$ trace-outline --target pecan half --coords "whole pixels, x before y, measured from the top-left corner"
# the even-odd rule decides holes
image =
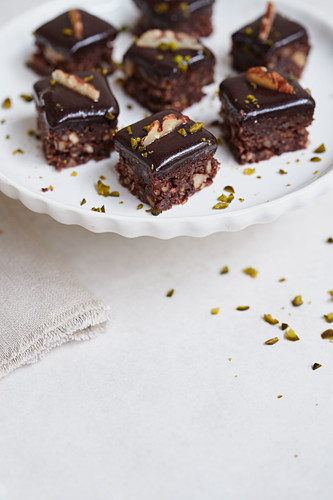
[[[163,117],[162,125],[158,120],[153,121],[150,126],[148,132],[146,136],[142,138],[141,143],[142,147],[147,147],[156,140],[172,132],[177,127],[181,125],[189,122],[189,117],[182,115],[179,117],[172,113],[171,113]]]
[[[268,2],[266,12],[262,18],[261,26],[260,29],[258,37],[261,41],[265,41],[267,40],[273,24],[276,14],[276,10],[275,6],[272,2]]]
[[[61,70],[57,69],[52,72],[52,79],[64,86],[68,88],[81,95],[86,96],[95,102],[99,100],[100,95],[100,91],[95,88],[92,84],[86,82],[77,76],[72,74],[67,73]]]
[[[138,38],[136,45],[140,47],[169,49],[173,50],[184,49],[203,50],[203,46],[196,38],[186,33],[180,32],[176,32],[169,30],[152,29],[147,31]]]
[[[259,67],[253,67],[248,69],[246,73],[246,78],[248,82],[257,84],[261,87],[267,88],[273,90],[283,93],[291,94],[295,92],[293,86],[282,76],[276,72],[268,72],[266,67],[257,66]]]
[[[82,18],[80,10],[76,9],[74,9],[69,11],[69,17],[73,30],[74,35],[76,39],[81,39],[83,35],[83,25]]]

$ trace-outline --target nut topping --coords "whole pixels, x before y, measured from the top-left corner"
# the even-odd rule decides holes
[[[173,31],[169,30],[152,29],[147,31],[142,35],[138,39],[135,44],[140,47],[153,48],[163,48],[166,50],[190,49],[197,50],[203,50],[203,45],[194,37],[186,33],[179,32],[177,33]]]
[[[81,13],[78,9],[74,9],[69,11],[69,17],[73,30],[75,38],[80,39],[82,38],[83,34],[83,25]]]
[[[148,132],[146,136],[142,138],[141,143],[142,147],[147,147],[156,140],[172,132],[177,127],[184,124],[189,122],[189,118],[183,115],[179,117],[172,113],[167,115],[163,119],[162,124],[157,120],[151,123]]]
[[[251,83],[254,83],[262,87],[277,91],[283,93],[291,94],[295,92],[293,86],[283,77],[279,73],[273,72],[268,73],[267,68],[259,66],[257,67],[253,67],[248,69],[246,73],[246,80]]]
[[[258,37],[261,41],[265,41],[267,40],[273,24],[276,14],[276,10],[275,6],[272,2],[268,2],[267,4],[267,8],[266,12],[262,18],[261,26],[260,29]]]
[[[92,84],[86,82],[77,76],[72,74],[67,73],[61,70],[57,69],[52,72],[52,79],[55,81],[81,95],[86,96],[95,102],[99,99],[100,95],[100,91],[95,88]]]

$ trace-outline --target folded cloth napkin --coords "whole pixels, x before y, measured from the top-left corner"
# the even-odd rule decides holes
[[[85,340],[94,336],[98,331],[102,331],[108,318],[108,309],[87,290],[53,253],[33,227],[26,211],[22,205],[0,194],[0,378],[18,367],[36,362],[48,351],[67,342],[75,340]]]

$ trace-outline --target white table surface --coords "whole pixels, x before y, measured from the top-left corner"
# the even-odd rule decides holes
[[[333,289],[333,246],[325,242],[333,233],[333,197],[331,192],[303,209],[285,216],[271,224],[253,227],[236,234],[224,233],[202,239],[182,238],[166,241],[144,238],[129,240],[113,234],[92,234],[78,227],[63,226],[46,216],[34,214],[21,207],[47,241],[95,294],[111,305],[112,318],[105,334],[93,340],[56,349],[39,363],[18,370],[2,380],[0,386],[0,500],[65,500],[192,500],[331,499],[333,487],[333,343],[321,339],[320,334],[329,327],[322,315],[333,311],[328,291]],[[302,340],[294,343],[286,341],[279,327],[266,324],[261,317],[267,312],[292,326]],[[41,2],[37,0],[13,0],[2,5],[0,23],[4,23],[21,10]],[[260,270],[255,280],[241,272],[248,265]],[[301,293],[305,303],[297,309],[291,305],[291,298]],[[321,0],[316,3],[321,11],[333,12],[330,2]],[[281,339],[276,345],[266,346],[263,342],[276,335]],[[235,311],[238,305],[251,305],[247,312]],[[229,265],[229,275],[218,274],[223,265]],[[221,307],[217,317],[209,314],[212,307]],[[175,288],[175,295],[169,299],[165,295],[170,288]],[[315,361],[323,366],[314,372],[311,367]]]

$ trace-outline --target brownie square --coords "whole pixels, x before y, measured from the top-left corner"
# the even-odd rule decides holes
[[[209,35],[213,32],[212,23],[212,8],[215,0],[187,0],[186,2],[179,0],[169,0],[162,2],[159,0],[134,0],[142,15],[135,29],[136,33],[140,34],[147,30],[152,28],[169,29],[188,33],[198,37],[204,37]]]
[[[293,75],[300,78],[306,63],[310,47],[307,31],[303,26],[276,13],[270,30],[266,39],[260,39],[263,17],[261,17],[243,27],[232,35],[232,47],[231,54],[234,68],[239,71],[244,71],[249,68],[255,66],[264,66],[270,69]]]
[[[178,33],[168,30],[153,29],[146,32],[132,44],[124,56],[123,65],[125,76],[124,86],[126,91],[142,105],[152,111],[157,111],[170,108],[180,111],[194,103],[200,101],[203,96],[202,87],[213,82],[214,74],[215,57],[211,51],[202,45],[200,41],[190,35],[183,33]]]
[[[217,146],[217,142],[214,136],[204,128],[202,123],[196,123],[174,110],[164,110],[131,125],[117,132],[115,136],[115,148],[119,153],[119,161],[115,167],[119,174],[120,183],[127,188],[142,201],[149,204],[155,210],[160,211],[170,209],[173,205],[185,203],[192,194],[211,184],[217,172],[219,163],[214,157]]]
[[[117,34],[117,30],[109,23],[83,10],[71,10],[62,14],[38,28],[34,33],[37,50],[29,63],[29,67],[42,76],[50,75],[54,69],[58,68],[68,72],[74,72],[97,69],[105,74],[113,72],[114,68],[112,61],[112,43]]]
[[[35,83],[34,88],[35,101],[38,115],[37,124],[41,138],[43,149],[47,162],[60,170],[66,167],[71,167],[85,163],[92,159],[97,161],[109,157],[113,147],[113,140],[117,125],[117,119],[119,112],[118,103],[113,95],[105,77],[97,72],[79,72],[74,75],[93,86],[96,91],[100,93],[98,99],[94,101],[86,95],[82,95],[71,89],[49,78],[42,79]]]
[[[305,148],[307,144],[308,133],[306,129],[312,122],[315,105],[314,99],[300,85],[294,77],[285,78],[279,74],[279,79],[283,78],[286,84],[291,86],[291,94],[263,87],[248,81],[245,73],[238,76],[225,79],[220,86],[220,98],[222,102],[221,115],[223,119],[222,130],[227,143],[235,157],[240,164],[256,162],[268,159],[274,155],[279,155],[288,151],[293,151]]]

